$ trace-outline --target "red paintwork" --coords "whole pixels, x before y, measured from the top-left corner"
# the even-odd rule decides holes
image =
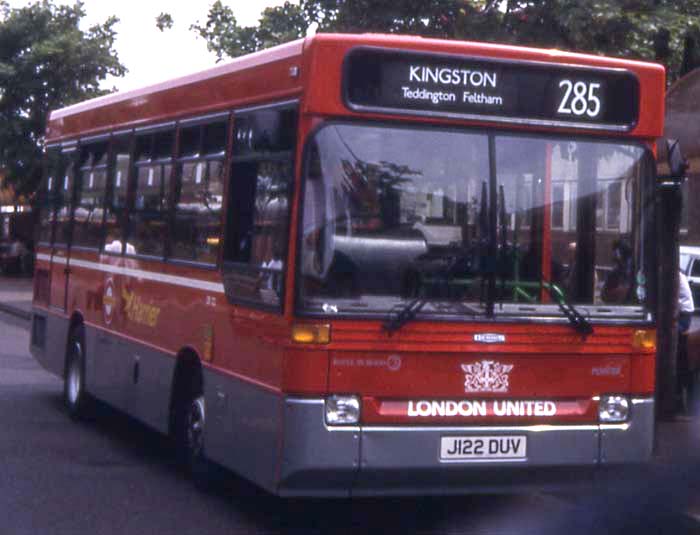
[[[260,102],[262,95],[268,102],[297,96],[300,90],[300,79],[291,77],[288,68],[298,65],[302,47],[300,41],[234,60],[213,69],[146,88],[107,96],[71,106],[54,112],[50,115],[47,131],[47,140],[51,142],[78,134],[83,135],[114,129],[120,129],[218,111]]]
[[[305,103],[305,112],[322,115],[361,115],[348,112],[342,102],[340,91],[343,57],[351,48],[363,45],[476,56],[571,65],[578,65],[628,69],[634,73],[640,81],[640,116],[638,124],[633,130],[623,136],[643,138],[654,142],[663,132],[664,112],[665,72],[662,65],[572,53],[555,50],[548,50],[481,43],[453,41],[390,35],[321,35],[307,41],[306,46],[312,56],[312,70],[309,74],[313,80],[323,79],[323,83],[309,86]],[[564,128],[543,128],[539,131],[583,132]],[[455,124],[485,124],[472,121],[443,121]],[[395,120],[396,116],[373,114],[376,118],[383,117],[389,120]],[[435,122],[430,118],[416,119],[416,121]],[[522,126],[523,130],[539,130],[536,128]],[[508,128],[512,130],[518,128],[509,124]],[[501,124],[494,128],[504,128]]]
[[[596,326],[596,333],[584,341],[568,325],[413,322],[390,337],[382,330],[380,321],[332,320],[332,342],[327,346],[307,346],[291,343],[290,336],[294,315],[294,269],[287,270],[284,316],[228,304],[223,294],[127,276],[112,275],[72,264],[69,274],[66,315],[80,314],[88,326],[143,343],[175,357],[184,347],[197,351],[205,365],[273,392],[319,396],[330,392],[363,394],[365,423],[404,423],[399,407],[409,400],[506,398],[504,394],[473,397],[465,395],[462,365],[488,358],[512,365],[510,398],[564,401],[566,421],[596,420],[596,407],[591,397],[605,393],[653,394],[655,353],[632,348],[633,328]],[[486,44],[379,35],[320,35],[244,58],[199,74],[121,95],[113,95],[53,112],[47,128],[48,142],[75,139],[80,135],[120,130],[244,106],[300,98],[299,139],[296,168],[297,178],[290,228],[298,229],[301,156],[304,139],[325,116],[360,117],[342,104],[340,86],[343,57],[354,46],[367,45],[544,62],[624,68],[634,71],[641,84],[640,122],[632,131],[615,136],[644,140],[650,144],[663,132],[664,70],[658,65],[552,51]],[[180,265],[73,250],[71,260],[99,263],[221,284],[221,272]],[[63,267],[37,259],[37,278],[51,276],[51,301],[59,298]],[[145,319],[157,309],[157,322],[153,326],[129,319],[124,295],[139,295]],[[472,342],[474,333],[497,332],[506,335],[506,344],[485,345]],[[115,307],[109,319],[105,318],[105,287],[110,276],[116,296]],[[409,117],[404,121],[469,125],[477,122]],[[45,290],[38,290],[34,305],[57,313],[46,306]],[[288,266],[296,265],[295,239],[292,235]],[[383,364],[391,356],[400,358],[400,367],[394,370]],[[610,375],[595,375],[594,368],[620,370]],[[362,117],[397,121],[397,117],[369,114]],[[544,127],[507,126],[513,128],[545,131]],[[300,67],[300,76],[290,76],[290,67]],[[36,253],[50,255],[51,251],[39,245]],[[551,128],[546,131],[571,132],[571,128]],[[612,134],[585,132],[592,137]]]

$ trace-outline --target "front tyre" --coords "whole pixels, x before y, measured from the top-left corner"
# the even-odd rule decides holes
[[[206,421],[206,413],[204,396],[200,395],[190,401],[186,409],[185,422],[185,440],[184,447],[186,454],[188,465],[192,468],[198,463],[203,461],[204,455],[204,433]]]
[[[69,338],[66,357],[66,367],[64,383],[64,403],[71,418],[77,420],[84,419],[89,415],[90,403],[90,399],[85,389],[85,362],[84,335],[82,325],[73,329]]]
[[[208,466],[205,457],[205,440],[206,418],[207,414],[201,374],[201,370],[197,370],[190,380],[190,384],[180,392],[175,410],[175,445],[178,457],[180,461],[197,483],[205,483],[208,478]]]

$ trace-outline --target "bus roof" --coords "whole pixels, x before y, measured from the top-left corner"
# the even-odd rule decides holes
[[[231,60],[206,70],[138,89],[103,96],[53,111],[50,115],[47,127],[47,141],[51,143],[76,137],[161,123],[189,116],[206,114],[278,100],[300,98],[304,84],[322,77],[329,82],[312,84],[315,89],[314,103],[329,99],[328,87],[340,86],[344,57],[351,49],[362,46],[462,56],[569,66],[628,70],[638,78],[642,87],[640,107],[645,116],[629,135],[652,138],[661,136],[661,120],[649,119],[656,112],[663,118],[664,67],[657,64],[553,50],[464,41],[455,41],[389,34],[319,34]],[[307,110],[322,113],[349,113],[336,90],[337,101],[326,108]],[[660,102],[656,107],[649,105]]]

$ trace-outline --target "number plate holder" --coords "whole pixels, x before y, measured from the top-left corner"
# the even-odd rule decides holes
[[[440,443],[440,460],[450,462],[462,462],[484,460],[521,460],[527,458],[527,435],[494,435],[492,436],[442,436]]]

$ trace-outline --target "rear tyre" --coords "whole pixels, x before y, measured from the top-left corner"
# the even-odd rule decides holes
[[[174,431],[175,445],[179,460],[191,476],[198,482],[206,481],[207,471],[207,462],[205,458],[205,449],[204,438],[206,426],[206,408],[201,373],[201,369],[192,374],[189,385],[180,392],[175,408],[174,423],[175,427]]]
[[[78,420],[84,419],[89,416],[91,407],[91,399],[85,389],[85,364],[84,333],[82,325],[72,329],[69,339],[66,357],[66,367],[64,383],[64,403],[71,418]]]

